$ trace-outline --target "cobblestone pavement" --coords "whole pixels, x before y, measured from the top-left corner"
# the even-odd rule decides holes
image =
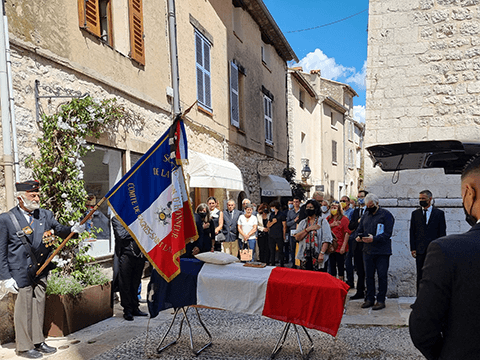
[[[198,359],[268,359],[281,333],[284,323],[264,317],[241,314],[217,310],[205,309],[199,309],[202,319],[213,336],[213,344],[198,356]],[[357,359],[361,360],[368,359],[424,359],[421,355],[413,346],[406,326],[342,325],[336,338],[318,331],[308,330],[314,342],[314,351],[310,354],[310,359]],[[195,358],[190,349],[188,331],[184,326],[179,342],[158,355],[156,349],[170,322],[166,321],[160,326],[148,330],[148,339],[145,332],[118,346],[94,358],[98,360],[123,359],[146,359],[150,358],[173,359],[191,359]],[[281,352],[277,355],[275,359],[288,359],[301,358],[295,334],[291,328]],[[189,310],[189,317],[193,330],[195,349],[199,348],[209,340],[198,321],[193,310]],[[179,321],[177,321],[165,343],[171,342],[178,333]],[[308,341],[304,333],[300,330],[300,336],[304,349],[308,349]]]

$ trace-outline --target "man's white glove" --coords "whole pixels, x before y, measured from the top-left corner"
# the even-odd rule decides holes
[[[85,231],[86,226],[85,225],[85,224],[80,225],[79,221],[78,223],[77,221],[71,228],[71,232],[74,232],[79,234]]]
[[[14,294],[18,294],[18,286],[16,282],[13,278],[8,279],[0,281],[0,300],[6,295],[10,292]]]

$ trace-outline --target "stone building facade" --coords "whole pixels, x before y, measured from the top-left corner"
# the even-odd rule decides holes
[[[316,190],[324,192],[327,198],[339,199],[343,195],[355,197],[362,181],[360,176],[363,165],[362,149],[363,143],[363,125],[353,120],[353,98],[358,95],[351,87],[345,84],[322,78],[319,71],[313,71],[309,73],[303,73],[301,68],[293,68],[288,71],[288,111],[289,133],[289,165],[296,169],[297,180],[302,182],[301,171],[307,163],[312,172],[310,176],[305,183],[309,185],[310,195]]]
[[[87,187],[101,198],[161,135],[172,122],[171,72],[166,2],[133,0],[122,2],[96,0],[80,1],[53,0],[36,2],[22,1],[6,4],[12,53],[12,67],[21,181],[29,178],[32,172],[24,166],[26,157],[37,153],[36,140],[42,133],[36,118],[36,105],[47,114],[53,114],[60,104],[69,100],[55,96],[80,96],[87,94],[97,99],[115,98],[129,116],[129,123],[101,136],[100,139],[89,139],[89,144],[95,144],[97,150],[84,158]],[[190,149],[236,165],[242,174],[243,191],[205,187],[191,192],[195,204],[205,201],[207,196],[214,195],[219,198],[221,207],[227,198],[251,197],[253,201],[260,203],[260,176],[257,169],[259,163],[266,162],[272,174],[281,176],[287,162],[286,91],[286,62],[297,58],[261,0],[227,1],[176,1],[176,17],[181,106],[183,110],[198,101],[186,118],[186,129]],[[242,108],[240,122],[232,121],[232,63],[236,66],[241,83],[237,90]],[[0,211],[6,211],[4,177],[0,173]],[[85,7],[98,16],[98,29],[91,18],[85,19]],[[270,102],[268,135],[266,130],[265,98]],[[114,251],[111,240],[98,252],[103,255]],[[141,21],[131,23],[133,13]],[[204,81],[199,84],[199,72]]]
[[[367,73],[366,132],[365,139],[366,147],[377,144],[429,140],[457,140],[478,142],[480,138],[480,54],[479,50],[480,16],[480,0],[411,0],[407,1],[385,0],[371,0],[369,12]],[[393,254],[391,258],[389,295],[415,295],[415,263],[410,254],[408,233],[411,213],[418,205],[418,193],[425,189],[431,190],[435,199],[435,205],[446,212],[447,234],[462,232],[468,229],[463,213],[460,189],[460,179],[458,175],[445,175],[441,169],[401,171],[397,174],[383,173],[368,160],[365,165],[365,188],[382,198],[381,204],[390,210],[396,218],[393,240]]]

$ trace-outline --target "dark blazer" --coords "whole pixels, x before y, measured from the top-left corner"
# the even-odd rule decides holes
[[[446,236],[446,226],[445,215],[443,211],[434,207],[433,208],[427,225],[425,224],[423,216],[423,211],[421,208],[412,212],[410,226],[410,250],[415,251],[419,254],[424,254],[432,241],[443,236]]]
[[[215,228],[214,221],[211,219],[209,223],[209,227],[205,229],[203,227],[204,222],[200,216],[195,212],[194,217],[199,237],[196,242],[201,252],[207,252],[211,250],[212,246],[212,241],[215,237]]]
[[[28,269],[32,263],[29,253],[23,244],[21,239],[16,235],[16,230],[7,212],[0,215],[0,280],[4,280],[12,278],[16,281],[17,285],[21,288],[31,285],[31,281],[28,275]],[[34,222],[32,226],[33,233],[26,236],[27,240],[31,245],[33,251],[38,258],[41,255],[37,253],[45,251],[51,252],[52,248],[45,248],[42,241],[43,232],[53,229],[56,235],[65,238],[71,233],[71,227],[61,225],[54,217],[54,215],[51,211],[40,209],[33,212]],[[25,228],[28,224],[27,220],[19,208],[16,207],[11,210],[17,219],[21,228]]]
[[[480,351],[480,342],[478,338],[480,331],[480,310],[479,306],[480,292],[480,224],[476,223],[467,233],[447,236],[433,241],[428,248],[418,295],[409,319],[409,328],[411,337],[414,344],[427,359],[478,359]]]
[[[233,210],[233,219],[232,217],[228,211],[229,210],[224,210],[224,225],[222,231],[225,236],[225,241],[228,242],[232,242],[238,239],[238,229],[237,225],[239,217],[239,216],[243,213],[238,210],[234,209],[236,210]]]
[[[355,251],[356,248],[363,249],[363,244],[364,243],[355,241],[355,239],[357,235],[356,229],[358,228],[360,216],[360,208],[355,208],[353,212],[349,223],[348,228],[351,232],[349,239],[349,244],[352,244],[351,252]]]

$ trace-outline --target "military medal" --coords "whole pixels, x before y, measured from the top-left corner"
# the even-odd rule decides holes
[[[33,229],[29,226],[27,226],[23,228],[22,231],[27,235],[29,235],[33,233]]]
[[[54,230],[53,229],[51,230],[45,231],[43,235],[42,241],[47,248],[53,245],[55,240]]]

